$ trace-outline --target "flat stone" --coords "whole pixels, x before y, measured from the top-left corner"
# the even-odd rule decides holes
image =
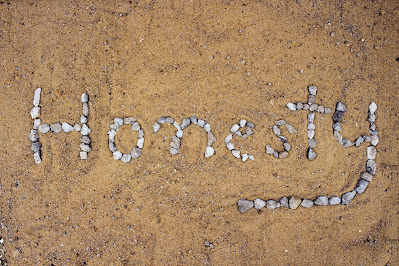
[[[182,129],[178,130],[176,133],[176,137],[181,138],[182,138],[182,137],[184,133]]]
[[[236,133],[239,129],[241,127],[237,124],[233,124],[230,130],[232,133]]]
[[[365,191],[368,186],[369,182],[361,178],[358,181],[357,186],[356,184],[355,190],[357,194],[361,194]]]
[[[273,154],[273,155],[275,158],[279,158],[279,152],[278,151],[274,151]]]
[[[315,139],[308,139],[308,141],[309,147],[313,149],[316,145],[317,144],[317,140]]]
[[[317,93],[317,87],[312,85],[313,86],[309,86],[308,89],[309,93],[312,95],[316,95]]]
[[[314,160],[317,156],[316,152],[311,148],[308,148],[307,154],[307,158],[310,160]]]
[[[209,133],[211,130],[211,125],[208,123],[207,122],[204,126],[204,130]]]
[[[112,140],[109,140],[109,149],[112,153],[113,152],[117,151],[117,148],[115,144]]]
[[[287,130],[290,134],[297,133],[298,131],[292,126],[288,124],[285,125]]]
[[[370,114],[374,114],[377,109],[377,105],[373,102],[369,105],[369,112]]]
[[[139,123],[138,122],[134,122],[132,126],[132,130],[135,131],[139,131],[141,128]]]
[[[82,151],[89,152],[91,151],[91,149],[90,145],[84,143],[80,143],[80,144],[79,146]]]
[[[84,116],[87,116],[85,117],[89,116],[89,108],[88,103],[82,103],[82,108],[83,112],[82,110]]]
[[[210,146],[207,146],[206,149],[205,154],[205,158],[207,158],[213,155],[214,153],[214,148]]]
[[[91,140],[90,137],[86,136],[82,136],[80,140],[82,142],[80,143],[89,144],[87,145],[91,144]]]
[[[35,90],[33,104],[36,108],[37,107],[40,105],[41,89],[42,88],[38,88]]]
[[[342,145],[347,148],[347,147],[351,147],[353,145],[349,139],[345,138],[345,140],[344,138],[342,142],[343,144]]]
[[[41,156],[40,151],[36,151],[38,152],[34,152],[33,156],[34,158],[34,160],[36,164],[40,164],[42,160],[41,161]]]
[[[89,135],[91,133],[91,129],[86,125],[88,124],[83,124],[80,132],[82,135]]]
[[[377,151],[375,147],[373,146],[368,146],[367,149],[367,158],[371,160],[375,159],[377,154]]]
[[[227,149],[231,151],[234,150],[235,146],[233,143],[229,142],[226,144]]]
[[[113,151],[113,159],[116,160],[120,160],[121,159],[123,154],[119,151],[115,151],[114,153]]]
[[[362,136],[365,142],[370,142],[371,140],[371,136],[365,135],[363,136]]]
[[[88,153],[83,151],[80,151],[80,159],[83,160],[87,160],[88,156]]]
[[[133,117],[127,117],[123,119],[123,122],[124,124],[133,125],[135,121],[136,123],[137,119]]]
[[[336,111],[345,112],[346,112],[346,107],[342,102],[338,102],[336,106]]]
[[[325,109],[325,107],[321,105],[319,105],[316,111],[320,113],[324,113]]]
[[[285,120],[279,119],[281,120],[278,120],[274,122],[276,124],[274,125],[281,126],[286,124]]]
[[[328,114],[332,113],[332,109],[327,107],[324,108],[324,113],[327,114]]]
[[[240,151],[238,150],[233,150],[231,151],[234,157],[236,158],[240,158]]]
[[[198,119],[198,124],[200,127],[204,127],[206,122],[204,122],[206,121],[202,119]]]
[[[290,103],[288,103],[287,106],[289,110],[294,111],[296,110],[296,104]]]
[[[144,138],[139,138],[137,143],[137,147],[140,149],[142,149],[144,145]]]
[[[279,138],[278,139],[282,142],[284,143],[288,141],[287,140],[286,137],[285,137],[281,135],[277,137]]]
[[[60,133],[62,131],[62,127],[60,123],[54,123],[56,124],[51,124],[50,127],[51,131],[55,133]]]
[[[29,136],[29,140],[32,142],[38,141],[39,139],[39,135],[37,130],[35,129],[31,129]]]
[[[313,123],[308,123],[308,130],[315,130],[315,124]]]
[[[198,120],[196,116],[191,116],[190,119],[191,123],[196,124],[198,123]]]
[[[330,197],[329,201],[329,205],[337,205],[341,203],[341,198],[336,196],[331,196],[333,197]]]
[[[289,151],[291,150],[291,146],[288,142],[284,142],[283,145],[284,150],[288,152]]]
[[[114,119],[114,123],[119,127],[123,125],[124,124],[124,120],[123,119],[119,117],[115,117]]]
[[[180,148],[181,140],[177,137],[176,136],[172,136],[172,141],[170,142],[170,146],[173,148],[178,149]]]
[[[254,208],[257,209],[261,209],[265,207],[266,205],[266,201],[258,198],[254,200]]]
[[[74,130],[74,127],[71,125],[65,122],[63,122],[62,125],[62,130],[65,132],[70,132]]]
[[[33,129],[38,129],[38,127],[39,127],[41,123],[41,119],[37,118],[38,119],[34,119]]]
[[[188,124],[189,126],[191,122],[190,118],[183,118],[182,122],[180,126],[183,130],[184,129],[188,127]]]
[[[335,131],[334,130],[333,134],[335,138],[339,144],[343,145],[343,141],[342,136],[339,132]]]
[[[166,123],[168,124],[172,124],[176,121],[171,117],[166,117],[165,120]]]
[[[132,157],[131,154],[123,154],[121,158],[121,161],[125,163],[126,163],[130,162]]]
[[[303,110],[309,110],[310,107],[309,104],[305,103],[303,106]]]
[[[175,120],[173,124],[177,130],[181,130],[181,128],[180,124],[176,121]]]
[[[166,118],[164,117],[160,117],[157,122],[160,124],[162,124],[166,122]]]
[[[84,115],[83,114],[80,118],[80,123],[83,124],[87,123],[88,120],[86,116]]]
[[[308,130],[307,133],[308,139],[313,139],[315,135],[315,130]]]
[[[302,110],[304,105],[302,102],[297,102],[296,105],[296,109],[298,110]]]
[[[241,199],[237,202],[239,212],[244,213],[249,211],[250,209],[254,207],[254,202],[252,201]]]
[[[315,102],[315,95],[308,95],[308,104],[311,105]]]
[[[341,129],[341,127],[339,123],[337,122],[338,123],[333,123],[332,128],[333,126],[333,130],[339,132]]]
[[[352,191],[342,194],[341,200],[342,198],[341,204],[346,205],[347,205],[353,200],[356,195],[356,191]]]
[[[157,122],[153,124],[153,129],[154,133],[157,133],[159,131],[160,127],[160,126]]]
[[[317,110],[318,106],[319,105],[314,103],[310,105],[309,110],[310,111],[312,112]]]
[[[268,145],[270,144],[266,145],[265,152],[270,155],[272,155],[274,153],[274,149],[270,147],[272,146]]]
[[[83,93],[81,97],[81,102],[83,103],[87,103],[89,99],[89,98],[87,93]]]
[[[174,148],[172,148],[168,151],[170,151],[171,155],[174,155],[178,153],[178,149]]]
[[[313,207],[314,203],[312,200],[308,199],[304,198],[306,199],[303,199],[300,205],[301,206],[305,208],[309,208]]]
[[[360,174],[360,178],[361,178],[365,180],[370,182],[371,180],[372,182],[373,176],[373,175],[367,172],[363,172]]]
[[[108,131],[109,139],[110,140],[114,141],[115,136],[117,132],[116,130],[112,129]]]
[[[288,198],[286,197],[282,197],[280,200],[280,206],[283,207],[287,207],[288,209],[289,205]]]
[[[359,147],[362,142],[363,144],[364,140],[362,136],[359,136],[355,141],[354,145],[356,146],[354,147]]]
[[[233,136],[234,135],[230,134],[225,138],[225,142],[226,144],[232,140]]]
[[[133,159],[137,159],[141,156],[142,152],[142,149],[139,147],[133,147],[132,152],[131,150],[131,155]]]
[[[246,121],[247,123],[246,119],[241,119],[239,122],[240,127],[242,127],[242,128],[246,126]]]
[[[266,205],[267,208],[270,209],[275,209],[280,207],[280,202],[275,200],[267,200]]]
[[[216,137],[211,133],[213,132],[209,132],[207,136],[207,146],[212,146],[215,141],[216,141]]]
[[[343,113],[339,111],[335,111],[333,114],[332,118],[334,122],[339,122],[341,121],[343,117]]]
[[[311,114],[310,112],[307,116],[308,121],[309,123],[313,123],[315,118],[315,114],[313,111]]]
[[[250,160],[254,161],[255,160],[254,155],[249,154],[248,157]]]
[[[247,121],[246,126],[249,128],[254,128],[255,127],[254,123],[253,123],[249,121]]]
[[[285,151],[284,152],[280,152],[278,156],[279,159],[283,159],[287,157],[288,157],[289,153]]]
[[[79,124],[75,124],[73,127],[75,131],[80,132],[81,130],[81,125]]]
[[[41,113],[41,108],[37,106],[36,106],[32,108],[30,114],[32,119],[36,119],[40,117]]]
[[[376,119],[376,115],[374,114],[369,114],[367,121],[370,123],[374,123]]]
[[[274,134],[278,136],[282,135],[281,134],[281,132],[278,126],[274,125],[273,125],[272,129]]]
[[[138,132],[138,138],[144,138],[144,132],[141,128]]]
[[[41,143],[38,141],[34,141],[36,142],[32,142],[31,149],[34,153],[40,151],[42,147]]]
[[[328,197],[324,196],[319,196],[314,202],[316,205],[325,206],[329,204],[329,200]]]
[[[41,124],[39,127],[39,132],[44,133],[46,133],[50,130],[50,126],[47,124]]]
[[[302,200],[300,198],[296,197],[291,197],[289,200],[289,207],[292,209],[297,209],[301,203]]]
[[[379,139],[377,135],[373,135],[372,137],[371,135],[371,141],[370,139],[371,145],[376,146],[377,146],[378,142],[379,144]]]
[[[371,174],[373,175],[377,172],[376,171],[377,166],[374,160],[368,160],[366,164],[366,171]]]

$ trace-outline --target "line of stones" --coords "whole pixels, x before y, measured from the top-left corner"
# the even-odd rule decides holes
[[[42,160],[41,159],[41,153],[42,145],[39,140],[39,132],[45,134],[49,132],[59,133],[63,131],[67,133],[74,130],[81,133],[81,142],[79,146],[81,150],[80,157],[82,160],[86,160],[91,149],[91,140],[89,136],[91,130],[87,124],[89,113],[88,97],[87,93],[82,94],[81,100],[82,102],[83,115],[79,118],[82,125],[76,123],[74,126],[71,125],[66,122],[61,123],[59,122],[53,124],[41,123],[40,115],[41,115],[40,99],[41,97],[41,88],[38,88],[35,90],[33,104],[34,106],[31,110],[30,114],[33,121],[33,128],[29,135],[29,140],[32,142],[31,149],[33,152],[33,156],[36,164],[40,164]]]
[[[241,119],[238,124],[233,124],[230,130],[231,133],[225,138],[225,143],[228,150],[230,150],[235,158],[240,159],[244,162],[248,160],[249,159],[253,161],[254,161],[254,156],[250,154],[244,153],[242,155],[240,150],[236,149],[235,145],[231,142],[233,138],[233,134],[240,137],[245,138],[253,134],[253,129],[255,126],[252,122],[248,121],[245,119]],[[246,126],[246,130],[244,134],[240,131],[240,128],[245,128]]]
[[[275,125],[272,126],[273,133],[277,136],[279,140],[283,143],[283,147],[284,151],[278,151],[273,149],[270,144],[266,144],[265,150],[266,154],[272,155],[276,158],[282,159],[286,158],[289,154],[289,152],[291,149],[291,145],[288,141],[286,137],[281,134],[281,130],[280,127],[285,126],[287,130],[290,134],[298,133],[298,131],[292,126],[288,124],[287,124],[285,120],[280,119],[280,120],[275,121]]]
[[[326,196],[319,196],[314,200],[296,197],[283,197],[279,200],[263,200],[258,198],[253,201],[241,199],[237,202],[239,212],[244,213],[248,211],[252,208],[258,209],[259,210],[265,207],[269,209],[274,209],[282,207],[288,207],[292,209],[296,209],[300,206],[305,208],[309,208],[315,205],[323,206],[340,204],[347,205],[351,202],[357,194],[362,194],[366,189],[376,173],[377,167],[375,160],[377,153],[376,147],[378,143],[377,131],[374,123],[375,119],[375,113],[377,106],[373,101],[369,107],[368,121],[372,120],[374,122],[370,122],[370,132],[371,136],[367,136],[366,141],[369,139],[371,145],[367,147],[367,156],[366,169],[360,175],[360,177],[353,191],[350,191],[342,194],[341,197],[335,196],[328,197]],[[344,112],[341,103],[337,107],[336,111],[343,113]],[[334,123],[340,122],[335,117]],[[335,116],[340,116],[342,120],[342,114]]]

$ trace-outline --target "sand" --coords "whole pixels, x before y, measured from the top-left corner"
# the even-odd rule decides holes
[[[8,265],[137,265],[234,265],[398,265],[398,151],[399,9],[394,1],[239,1],[113,1],[105,2],[73,1],[1,1],[0,9],[0,102],[3,112],[0,125],[0,209],[2,248]],[[379,131],[377,173],[367,190],[349,205],[256,211],[240,214],[237,209],[238,199],[275,198],[288,195],[311,198],[321,195],[339,195],[353,189],[366,162],[366,145],[344,149],[333,138],[331,115],[316,115],[317,158],[311,162],[306,159],[306,112],[291,112],[285,107],[288,102],[306,101],[308,85],[318,86],[317,102],[333,109],[339,100],[347,105],[341,133],[350,140],[368,132],[367,107],[373,101],[378,105],[376,125]],[[44,161],[38,166],[34,162],[28,137],[33,122],[29,116],[36,87],[42,87],[42,121],[46,123],[79,121],[81,113],[80,96],[86,91],[89,95],[93,150],[85,162],[79,159],[79,132],[40,135]],[[137,118],[146,133],[142,157],[127,164],[113,160],[107,145],[107,131],[115,116]],[[155,135],[151,125],[161,116],[171,116],[178,120],[195,115],[208,121],[216,138],[214,157],[205,158],[206,132],[192,126],[185,130],[179,155],[171,156],[168,150],[173,127],[164,127]],[[240,162],[226,148],[223,141],[233,124],[242,118],[255,123],[254,135],[247,139],[233,139],[243,152],[254,154],[256,161]],[[283,149],[270,126],[282,118],[299,130],[292,136],[283,131],[293,147],[287,159],[277,159],[265,154],[265,145]],[[138,138],[128,127],[121,127],[116,140],[121,151],[129,151]]]

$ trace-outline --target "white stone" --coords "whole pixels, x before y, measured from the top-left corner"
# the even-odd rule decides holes
[[[207,122],[204,126],[205,131],[209,133],[211,129],[211,125],[208,123]]]
[[[240,158],[240,151],[238,150],[232,150],[232,153],[235,158]]]
[[[207,146],[205,153],[205,158],[207,158],[213,155],[214,153],[214,148],[210,146]]]
[[[86,160],[88,156],[87,152],[82,151],[81,150],[80,155],[81,160]]]
[[[170,151],[171,155],[174,155],[178,153],[178,149],[174,148],[172,148],[168,151]]]
[[[114,153],[113,151],[113,156],[114,160],[120,160],[121,159],[123,154],[119,151],[115,151]]]
[[[74,130],[78,132],[80,132],[81,128],[81,125],[79,124],[75,124],[74,126]]]
[[[230,130],[233,134],[234,133],[238,131],[240,127],[238,124],[233,124],[233,125]]]
[[[90,152],[91,150],[91,149],[90,145],[84,143],[80,143],[80,144],[79,146],[82,151],[86,152]]]
[[[32,119],[35,119],[40,117],[41,113],[41,108],[36,106],[32,108],[30,114]]]
[[[377,109],[377,105],[373,102],[369,105],[369,110],[370,114],[374,114]]]
[[[153,124],[153,129],[154,133],[157,133],[159,131],[160,127],[160,126],[157,122]]]
[[[82,105],[83,115],[87,116],[85,117],[89,116],[89,108],[88,103],[83,103]]]
[[[232,150],[236,147],[235,146],[233,143],[230,142],[226,143],[226,145],[227,149],[231,151]]]
[[[56,124],[51,124],[50,127],[51,131],[56,133],[60,133],[62,131],[62,127],[60,123],[54,123]]]
[[[115,117],[114,119],[114,123],[119,127],[123,125],[124,124],[124,120],[123,119],[119,117]]]
[[[39,139],[38,131],[36,129],[32,129],[29,135],[29,140],[33,142],[38,141]]]
[[[138,120],[135,119],[137,118],[131,117],[127,117],[123,119],[125,125],[126,124],[131,124],[131,125]]]
[[[138,148],[142,149],[144,144],[144,138],[140,138],[139,140],[138,138],[137,146]]]
[[[112,129],[108,131],[109,139],[110,140],[114,142],[114,138],[117,132],[116,130]]]
[[[38,151],[34,153],[33,156],[36,164],[40,164],[42,160],[41,161],[40,151]]]
[[[198,119],[198,124],[199,126],[204,127],[205,125],[205,121],[202,119]]]
[[[89,98],[87,93],[83,93],[81,97],[81,102],[83,103],[87,103],[89,99]]]
[[[375,159],[377,154],[377,151],[375,147],[373,146],[368,146],[367,149],[367,158],[371,160]]]
[[[47,124],[42,124],[39,126],[39,130],[40,132],[45,134],[46,133],[50,130],[50,126]]]
[[[315,86],[310,86],[309,85],[308,90],[311,95],[316,95],[317,93],[317,87]]]
[[[371,145],[376,146],[377,146],[377,145],[379,141],[379,139],[377,135],[372,135],[371,138]]]
[[[245,162],[248,158],[249,157],[248,154],[245,153],[241,155],[242,161]]]
[[[337,205],[341,203],[341,198],[336,196],[331,196],[333,197],[330,197],[329,201],[329,205]]]
[[[80,123],[83,124],[87,123],[87,117],[83,115],[80,117]]]
[[[247,121],[245,119],[241,119],[239,123],[240,127],[245,127]]]
[[[33,129],[38,129],[41,123],[41,119],[34,119]]]
[[[294,111],[296,110],[296,105],[292,103],[288,103],[287,106],[289,110]]]
[[[308,139],[313,139],[315,134],[315,130],[308,130],[307,133]]]
[[[255,160],[254,155],[248,155],[248,158],[253,161]]]
[[[83,124],[80,132],[82,135],[89,135],[91,133],[91,129],[86,125],[88,124]]]
[[[230,134],[225,138],[225,142],[226,144],[232,140],[233,136],[234,135]]]
[[[140,148],[136,147],[134,147],[131,152],[132,159],[138,159],[141,155],[142,154],[142,150]]]
[[[254,208],[257,209],[261,209],[265,207],[266,205],[266,201],[258,198],[254,200]]]
[[[65,132],[70,132],[75,129],[74,128],[74,127],[69,124],[65,122],[63,122],[62,125],[62,130]]]
[[[35,90],[33,104],[36,108],[37,107],[40,105],[41,89],[42,88],[38,88]]]
[[[132,157],[131,154],[123,154],[121,158],[121,161],[125,163],[126,163],[130,162]]]
[[[182,129],[178,130],[176,133],[176,135],[178,138],[182,138],[183,134],[184,133]]]
[[[139,131],[141,128],[139,123],[137,122],[135,122],[132,126],[132,130],[135,131]]]

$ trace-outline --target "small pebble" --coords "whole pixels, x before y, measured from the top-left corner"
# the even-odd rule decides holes
[[[265,150],[267,154],[272,155],[274,153],[274,149],[272,148],[271,147],[269,144],[267,145],[266,146]]]
[[[329,204],[329,200],[328,197],[324,196],[319,196],[314,202],[316,205],[325,206]]]
[[[226,144],[232,140],[233,136],[234,135],[230,134],[225,138],[225,142]]]
[[[359,136],[355,141],[354,145],[356,146],[354,147],[359,147],[362,142],[363,144],[364,140],[362,136]]]
[[[214,153],[214,148],[210,146],[207,146],[206,149],[205,154],[205,158],[207,158],[213,155]]]
[[[366,164],[366,171],[371,174],[374,175],[376,172],[376,166],[377,168],[375,161],[373,160],[368,160]]]
[[[139,123],[138,122],[134,122],[132,126],[132,130],[135,131],[139,131],[141,128]]]
[[[39,132],[44,133],[44,134],[48,132],[50,130],[50,126],[47,124],[41,124],[39,127]]]
[[[287,208],[289,207],[288,198],[286,197],[282,197],[280,200],[280,206],[283,207],[287,207]]]
[[[88,115],[89,117],[89,108],[88,103],[83,103],[82,106],[83,111],[83,115],[87,117]]]
[[[109,139],[110,140],[114,141],[114,138],[117,132],[116,130],[112,129],[108,131]]]
[[[137,147],[134,147],[131,152],[131,155],[133,159],[137,159],[141,156],[142,152],[141,148]]]
[[[308,141],[309,147],[313,149],[316,145],[317,144],[317,140],[315,139],[308,139]]]
[[[126,163],[130,162],[132,158],[131,154],[123,154],[121,158],[121,161],[125,163]]]
[[[82,151],[89,152],[91,151],[91,149],[90,145],[84,143],[80,143],[80,144],[79,146]]]
[[[181,130],[181,128],[180,124],[176,121],[174,121],[173,125],[175,126],[177,130]]]
[[[358,182],[355,188],[356,193],[358,194],[362,194],[366,189],[369,183],[369,182],[361,178]]]
[[[83,160],[87,160],[88,156],[88,153],[83,151],[80,151],[80,159]]]
[[[306,199],[303,199],[300,205],[303,207],[308,208],[309,208],[313,207],[314,203],[313,201],[305,198]]]
[[[38,141],[34,142],[32,142],[31,149],[34,153],[40,151],[42,147],[41,143]]]
[[[255,160],[255,159],[253,155],[248,155],[248,158],[253,161]]]
[[[123,154],[119,151],[115,151],[114,153],[113,151],[113,159],[116,160],[120,160],[121,159]]]
[[[288,141],[287,140],[286,137],[285,137],[281,135],[277,137],[279,138],[278,139],[282,142],[284,143]]]
[[[307,158],[310,160],[314,160],[317,156],[316,152],[311,148],[308,148],[307,154]]]
[[[311,95],[316,95],[317,93],[317,87],[315,86],[310,86],[309,85],[308,90]]]
[[[368,146],[367,149],[367,158],[371,160],[375,159],[377,154],[377,151],[375,147],[373,146]]]
[[[83,93],[81,97],[81,102],[83,103],[87,103],[89,99],[89,98],[87,93]]]
[[[313,123],[308,123],[308,130],[315,130],[315,124]]]
[[[310,105],[309,110],[310,111],[312,112],[317,110],[318,106],[318,105],[314,103]]]
[[[41,113],[41,108],[36,106],[32,108],[30,114],[32,119],[35,119],[40,117]]]
[[[377,135],[373,135],[372,137],[371,135],[371,141],[370,139],[371,145],[376,146],[377,146],[378,142],[379,144],[379,139]]]
[[[205,125],[205,121],[201,119],[198,119],[198,124],[200,127],[204,127]]]
[[[237,124],[233,124],[233,125],[230,130],[232,133],[236,133],[239,129],[241,127]]]
[[[182,129],[181,129],[176,132],[176,136],[179,138],[183,138],[182,137],[184,133]]]
[[[370,142],[371,140],[371,136],[365,135],[363,136],[362,136],[365,142]]]
[[[315,113],[311,112],[313,113],[309,113],[307,116],[308,120],[309,123],[313,123],[315,118]]]
[[[137,147],[140,149],[142,149],[144,145],[144,138],[139,138],[137,143]]]
[[[33,104],[36,108],[37,107],[40,105],[41,89],[42,88],[38,88],[35,90]]]
[[[342,194],[342,199],[341,204],[346,205],[347,205],[353,200],[356,195],[356,191],[353,191],[349,192]]]
[[[89,135],[91,133],[91,129],[86,125],[88,124],[83,124],[80,132],[82,135]]]
[[[31,129],[29,136],[29,140],[32,142],[38,141],[39,139],[39,135],[37,130],[35,129]]]
[[[349,139],[343,139],[342,143],[343,141],[343,146],[347,148],[347,147],[351,147],[353,145]]]
[[[241,199],[237,202],[239,212],[244,213],[248,211],[252,208],[254,207],[254,202],[252,201]]]
[[[242,128],[246,126],[246,122],[248,122],[244,119],[241,119],[239,123],[240,127],[242,127]]]
[[[336,106],[336,111],[345,112],[346,112],[346,107],[343,103],[339,102],[338,102]]]
[[[168,124],[173,124],[174,123],[174,119],[171,117],[166,117],[165,122]]]
[[[205,131],[209,133],[211,130],[211,125],[208,123],[207,122],[204,126]]]
[[[141,128],[138,132],[138,138],[144,138],[144,132]]]
[[[87,145],[91,144],[91,139],[87,136],[82,136],[80,140],[82,142],[80,143],[89,144]]]
[[[287,106],[289,110],[294,111],[296,110],[296,105],[292,103],[288,103]]]
[[[80,132],[81,130],[81,125],[79,124],[75,124],[73,128],[74,128],[75,131]]]
[[[41,119],[34,119],[33,129],[38,129],[41,123]]]
[[[284,142],[283,145],[284,150],[288,152],[289,151],[291,150],[291,146],[288,142]]]
[[[341,127],[339,123],[337,122],[338,123],[334,123],[332,126],[334,131],[335,131],[339,132],[341,129]]]
[[[272,129],[274,134],[278,136],[282,135],[281,134],[281,132],[278,126],[277,125],[273,125]]]
[[[300,198],[296,197],[291,197],[289,200],[289,207],[292,209],[297,209],[301,203],[302,200]]]
[[[333,114],[332,118],[334,122],[339,122],[341,121],[343,117],[343,113],[339,111],[335,111]]]
[[[71,125],[65,122],[63,122],[61,128],[62,126],[62,130],[65,132],[70,132],[74,130],[74,127]]]
[[[259,210],[260,209],[264,208],[266,205],[266,201],[258,198],[254,200],[254,208]]]
[[[109,149],[112,153],[113,152],[117,151],[117,148],[115,144],[112,140],[109,140]]]
[[[174,155],[178,153],[178,150],[176,148],[172,148],[168,151],[170,151],[171,155]]]
[[[188,124],[189,126],[191,122],[190,118],[183,118],[181,125],[181,128],[184,129],[188,127]]]
[[[160,126],[157,122],[153,124],[153,129],[154,133],[157,133],[159,131],[160,127]]]
[[[369,105],[369,112],[370,114],[374,114],[377,109],[377,105],[373,102]]]
[[[324,108],[324,113],[327,114],[328,114],[332,113],[332,109],[327,107]]]
[[[297,130],[292,126],[288,124],[285,125],[287,130],[290,134],[297,133]]]
[[[175,136],[172,136],[172,142],[171,140],[170,145],[172,148],[179,149],[180,147],[181,142],[180,139]]]
[[[253,123],[249,121],[247,121],[246,126],[249,128],[254,128],[255,127],[254,123]]]
[[[195,116],[191,116],[190,119],[191,123],[196,124],[198,123],[197,117]]]
[[[166,118],[164,117],[160,117],[157,122],[161,124],[166,122]]]
[[[373,175],[367,172],[363,172],[360,174],[360,178],[370,182],[371,180],[372,182],[373,176]]]
[[[215,141],[216,141],[216,137],[211,133],[213,132],[209,132],[207,136],[207,146],[212,146]]]
[[[275,209],[280,207],[280,203],[279,201],[271,200],[267,200],[266,205],[267,208],[270,209]]]
[[[374,123],[376,119],[376,118],[375,114],[369,114],[367,121],[370,123]]]
[[[325,107],[321,105],[318,106],[316,111],[320,113],[324,113],[325,111]]]
[[[236,158],[240,158],[240,151],[238,150],[233,150],[231,151],[234,157]]]
[[[315,95],[308,95],[308,104],[311,105],[315,102]]]
[[[308,139],[313,139],[315,135],[315,130],[308,130],[307,133]]]
[[[60,123],[54,123],[56,124],[51,124],[50,127],[51,131],[56,133],[60,133],[62,131],[62,127]]]
[[[248,154],[245,153],[241,155],[241,158],[243,162],[247,161],[248,157],[249,157]]]
[[[330,197],[329,201],[329,205],[337,205],[341,203],[341,198],[336,196],[331,196],[333,197]]]
[[[80,123],[83,124],[87,123],[87,121],[88,121],[86,116],[82,115],[80,118]]]
[[[336,131],[334,131],[333,134],[335,138],[338,142],[338,143],[342,145],[343,143],[342,135],[340,133]]]
[[[132,125],[135,121],[136,123],[137,119],[133,117],[127,117],[123,119],[124,124],[127,124]]]
[[[230,142],[226,144],[227,149],[231,151],[234,150],[235,146],[233,143]]]
[[[275,120],[275,125],[280,126],[284,125],[287,123],[283,120],[281,119],[276,121]]]
[[[298,110],[302,110],[304,105],[303,104],[302,102],[297,102],[296,105],[296,109]]]
[[[41,159],[40,151],[36,151],[38,152],[34,152],[33,156],[36,164],[40,164],[42,160]]]
[[[309,104],[304,104],[303,106],[303,110],[309,110],[310,107]]]
[[[285,151],[280,153],[279,153],[278,157],[279,159],[283,159],[287,157],[289,154],[289,153]]]

